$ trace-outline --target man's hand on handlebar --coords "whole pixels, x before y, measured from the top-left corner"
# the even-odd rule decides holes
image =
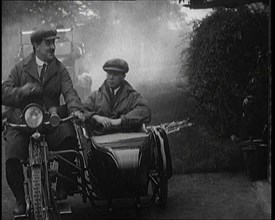
[[[85,121],[85,115],[80,111],[76,111],[71,114],[73,115],[78,119],[83,122]]]

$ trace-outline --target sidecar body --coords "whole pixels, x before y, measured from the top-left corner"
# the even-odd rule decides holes
[[[114,199],[133,198],[137,199],[140,207],[147,207],[155,201],[160,207],[164,208],[167,200],[168,184],[167,180],[171,177],[172,169],[169,149],[163,149],[169,147],[166,139],[166,145],[160,143],[165,143],[165,141],[160,141],[154,131],[144,132],[117,133],[91,137],[91,146],[87,153],[88,157],[88,168],[91,174],[91,181],[93,190],[96,196],[94,199],[110,201]],[[148,198],[143,205],[140,198]],[[158,133],[160,138],[160,133]]]
[[[150,139],[148,134],[139,132],[140,133],[119,133],[92,137],[92,146],[89,158],[89,167],[96,178],[97,184],[96,192],[100,197],[104,199],[143,196],[147,196],[147,191],[149,179],[148,173],[151,165],[150,163],[152,154],[151,149]]]

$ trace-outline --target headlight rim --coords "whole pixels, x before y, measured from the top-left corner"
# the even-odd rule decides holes
[[[24,120],[27,126],[32,129],[36,129],[40,127],[43,124],[44,120],[45,117],[44,112],[41,106],[35,103],[32,103],[28,105],[24,108],[23,114]],[[33,127],[28,124],[26,118],[26,114],[27,110],[31,108],[32,107],[38,108],[41,111],[42,115],[42,119],[40,123],[36,126]]]

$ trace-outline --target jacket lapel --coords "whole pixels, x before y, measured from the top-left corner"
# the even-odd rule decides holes
[[[58,60],[54,59],[48,64],[48,67],[46,71],[45,78],[46,79],[44,79],[42,84],[45,84],[56,72],[57,74],[57,61]]]
[[[40,82],[40,79],[38,73],[37,66],[35,61],[35,57],[33,53],[27,57],[24,63],[25,69],[25,71],[38,81]]]
[[[113,109],[117,107],[119,103],[120,103],[125,99],[127,98],[129,93],[132,91],[134,91],[130,84],[125,80],[124,80],[123,84],[121,90],[122,88],[122,91],[118,93],[121,93],[117,95],[119,96],[117,96],[113,105]]]
[[[100,88],[101,89],[99,89],[106,98],[108,102],[109,104],[111,100],[110,99],[109,94],[107,90],[106,82],[104,80],[104,82]]]

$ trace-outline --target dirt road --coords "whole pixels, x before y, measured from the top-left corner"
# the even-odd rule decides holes
[[[255,185],[243,174],[214,173],[208,174],[194,174],[174,176],[169,180],[169,190],[168,203],[166,209],[162,210],[154,205],[141,211],[141,219],[223,219],[270,219],[270,215],[266,212],[257,196]],[[104,219],[108,218],[115,219],[117,218],[132,219],[136,218],[135,211],[130,209],[112,213],[111,217],[104,214],[99,215],[95,214],[88,203],[83,205],[80,197],[74,198],[70,197],[69,202],[74,213],[70,219],[86,220],[91,219]],[[2,220],[8,220],[13,219],[12,210],[15,201],[12,196],[11,192],[7,187],[2,165]]]
[[[167,206],[165,210],[160,209],[154,205],[141,211],[141,219],[228,219],[271,219],[270,213],[271,193],[270,186],[264,196],[265,187],[261,182],[258,184],[261,188],[257,189],[257,182],[251,182],[245,174],[241,173],[211,173],[207,174],[193,174],[173,176],[169,181],[169,190]],[[70,219],[75,219],[79,220],[115,218],[123,219],[132,219],[137,218],[133,209],[115,212],[110,216],[103,214],[99,215],[94,212],[89,203],[83,205],[80,197],[69,197],[69,202],[73,210],[73,214]],[[2,147],[2,220],[13,220],[12,210],[15,203],[15,200],[7,184],[5,176],[4,147]],[[267,203],[268,210],[264,208],[263,203]],[[262,197],[269,198],[263,202]]]

